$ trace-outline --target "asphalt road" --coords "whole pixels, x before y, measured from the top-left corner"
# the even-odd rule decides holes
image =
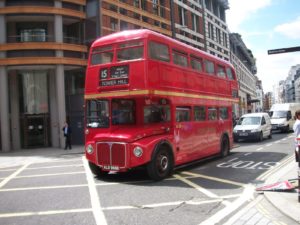
[[[225,221],[255,195],[255,187],[259,186],[267,178],[270,171],[275,167],[285,162],[288,157],[293,155],[293,141],[292,134],[275,133],[273,138],[262,142],[238,142],[229,156],[223,159],[218,158],[199,163],[195,165],[176,170],[173,176],[160,182],[153,182],[147,176],[145,171],[138,171],[122,174],[113,174],[100,178],[95,177],[90,173],[83,155],[76,155],[66,158],[52,158],[42,163],[35,162],[13,167],[0,168],[0,224],[11,225],[33,225],[38,224],[57,225],[61,224],[84,225],[136,225],[157,225],[178,224],[182,225],[205,224],[220,224]]]

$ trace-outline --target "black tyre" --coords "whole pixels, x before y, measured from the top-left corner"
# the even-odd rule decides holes
[[[166,147],[162,146],[158,148],[158,150],[153,157],[151,161],[147,166],[147,172],[151,179],[158,181],[163,179],[169,176],[171,173],[173,169],[173,158],[171,152]]]
[[[261,141],[259,142],[263,141],[263,134],[262,131],[259,135],[258,141]]]
[[[102,171],[100,167],[94,164],[95,163],[88,162],[89,164],[90,169],[93,174],[99,177],[107,174],[107,173],[106,171]]]
[[[223,136],[221,143],[221,148],[220,155],[222,158],[227,156],[229,155],[230,147],[229,140],[227,136]]]
[[[270,139],[272,139],[272,131],[270,131],[270,133],[268,137]]]

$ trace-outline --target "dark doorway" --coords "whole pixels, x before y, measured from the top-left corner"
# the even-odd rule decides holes
[[[23,148],[44,147],[48,147],[49,145],[49,115],[47,114],[40,114],[38,115],[24,115],[21,117],[22,131],[22,142]]]

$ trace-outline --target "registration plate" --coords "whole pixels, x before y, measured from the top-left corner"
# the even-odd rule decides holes
[[[119,166],[112,166],[106,165],[102,167],[106,170],[110,170],[117,171],[119,170]]]
[[[248,136],[248,133],[240,133],[240,136]]]

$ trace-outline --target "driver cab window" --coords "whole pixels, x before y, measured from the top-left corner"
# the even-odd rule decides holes
[[[86,126],[89,128],[105,128],[109,127],[109,105],[108,100],[88,100],[86,104],[87,104],[86,119]]]

